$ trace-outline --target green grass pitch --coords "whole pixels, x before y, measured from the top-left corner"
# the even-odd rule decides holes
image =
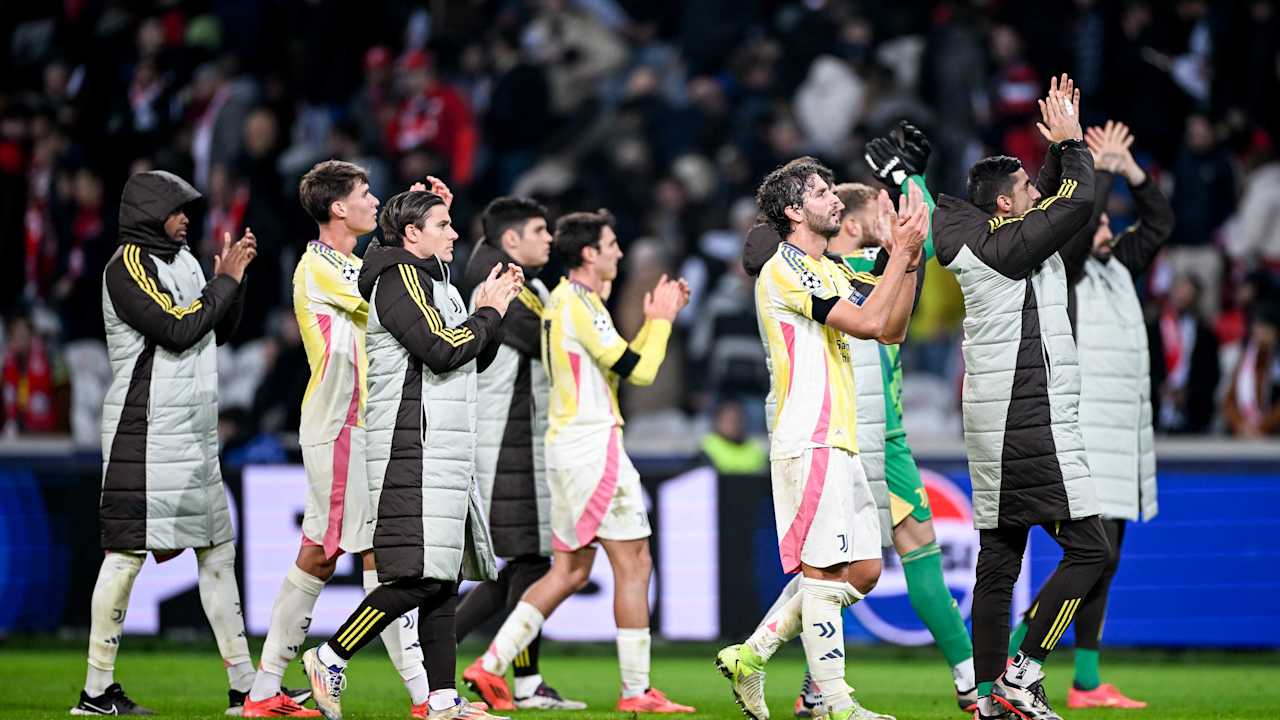
[[[1049,698],[1067,719],[1199,720],[1213,718],[1280,718],[1280,654],[1166,653],[1103,652],[1103,676],[1132,696],[1149,701],[1152,707],[1139,711],[1099,710],[1069,711],[1064,702],[1070,675],[1070,650],[1064,650],[1049,663]],[[175,649],[174,644],[127,638],[115,674],[133,698],[167,718],[220,718],[226,706],[226,678],[215,650],[201,641],[191,649]],[[953,702],[949,673],[933,651],[849,647],[848,677],[864,705],[909,720],[964,718]],[[57,649],[41,649],[42,642],[32,639],[0,650],[6,681],[0,700],[0,718],[66,718],[84,679],[84,650],[56,640]],[[511,713],[518,717],[542,720],[619,720],[624,717],[613,710],[619,680],[612,645],[561,645],[546,643],[542,660],[543,675],[566,695],[588,701],[590,710],[573,713],[530,711]],[[696,718],[737,718],[742,717],[713,663],[714,645],[654,645],[652,683],[678,701],[698,707]],[[376,642],[351,663],[343,715],[354,720],[408,718],[407,695]],[[781,652],[769,666],[768,697],[774,719],[789,719],[802,671],[802,656],[796,647]],[[459,669],[472,660],[480,647],[467,644],[459,654]],[[302,673],[296,662],[286,678],[287,685],[302,686]]]

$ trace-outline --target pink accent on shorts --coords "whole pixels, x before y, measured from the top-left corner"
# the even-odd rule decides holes
[[[343,426],[334,444],[333,482],[330,490],[328,522],[322,544],[326,558],[335,557],[340,551],[340,544],[345,502],[345,491],[347,483],[350,460],[351,436],[351,426]]]
[[[777,629],[778,621],[773,621],[766,625],[770,632],[777,633]]]
[[[618,430],[615,426],[610,431],[603,474],[585,507],[575,526],[577,548],[570,548],[553,537],[553,548],[561,550],[569,551],[584,547],[593,541],[613,498],[618,479],[619,451],[620,441]]]
[[[809,530],[815,517],[824,487],[831,447],[819,447],[811,450],[812,458],[800,506],[786,534],[782,539],[780,545],[780,558],[784,572],[790,574],[799,572],[801,565],[801,554]]]

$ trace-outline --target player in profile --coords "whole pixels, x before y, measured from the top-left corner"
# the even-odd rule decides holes
[[[367,251],[357,285],[369,305],[367,344],[369,360],[366,461],[374,520],[372,540],[378,584],[326,642],[302,655],[318,709],[329,720],[340,720],[347,661],[412,608],[419,608],[418,633],[430,691],[426,704],[414,708],[415,717],[480,720],[490,717],[483,706],[463,700],[456,691],[456,630],[454,624],[459,579],[491,580],[497,573],[475,477],[476,373],[485,371],[496,355],[501,318],[524,284],[519,266],[496,264],[476,292],[476,311],[470,315],[447,274],[456,236],[446,198],[417,186],[388,200],[380,220],[382,239]]]
[[[293,276],[293,306],[310,368],[310,378],[303,398],[299,435],[308,487],[299,552],[276,597],[259,670],[244,710],[245,717],[320,716],[280,688],[284,673],[304,642],[320,592],[335,572],[338,557],[345,552],[362,556],[364,590],[370,593],[378,584],[371,551],[373,526],[365,461],[365,409],[368,371],[365,338],[369,309],[356,284],[362,260],[354,254],[358,238],[376,229],[379,200],[370,191],[366,170],[349,162],[330,160],[315,164],[300,180],[300,202],[318,226],[318,237],[307,244]],[[382,641],[410,696],[411,706],[424,707],[429,692],[416,632],[416,611],[410,611],[404,622],[392,624],[383,632]]]
[[[257,254],[256,240],[249,228],[235,244],[227,233],[222,250],[214,259],[214,277],[207,281],[199,262],[187,247],[188,206],[202,197],[189,183],[166,171],[133,174],[123,189],[119,216],[120,244],[103,273],[103,318],[113,378],[103,401],[102,430],[103,477],[100,502],[101,544],[105,553],[92,595],[87,676],[73,715],[153,715],[130,698],[113,676],[132,586],[149,552],[164,562],[192,547],[196,554],[201,602],[212,627],[229,681],[230,713],[238,714],[253,677],[234,569],[235,551],[232,525],[219,463],[216,346],[228,341],[238,325],[243,302],[245,269]]]
[[[482,214],[483,239],[475,245],[459,289],[466,300],[495,263],[516,263],[522,267],[527,283],[503,317],[501,347],[489,368],[478,376],[477,477],[496,555],[507,560],[496,579],[473,587],[460,601],[457,614],[458,641],[501,612],[503,618],[512,611],[525,591],[551,568],[550,497],[543,460],[549,390],[548,377],[541,358],[541,314],[550,293],[537,275],[549,260],[552,236],[548,229],[546,208],[529,198],[500,197],[490,202]],[[563,697],[542,679],[539,663],[540,634],[513,660],[514,702],[517,709],[584,710],[585,703]]]
[[[673,320],[689,299],[687,284],[663,276],[644,301],[645,322],[630,344],[617,333],[600,294],[614,280],[622,253],[608,212],[568,214],[557,221],[554,248],[569,271],[551,294],[542,317],[542,357],[550,377],[549,427],[546,437],[546,465],[551,494],[553,561],[551,570],[529,588],[496,635],[488,650],[462,673],[465,680],[496,709],[512,708],[512,697],[503,676],[513,660],[537,635],[546,619],[563,601],[586,584],[598,544],[603,547],[614,570],[617,645],[622,687],[617,709],[623,712],[660,713],[694,712],[693,708],[672,701],[649,683],[650,645],[648,590],[652,565],[649,550],[650,529],[639,476],[622,446],[622,418],[617,396],[617,385],[624,380],[637,385],[652,384],[663,360]]]
[[[934,241],[939,263],[956,275],[965,299],[963,415],[975,521],[980,543],[973,600],[973,632],[980,718],[1010,715],[1027,720],[1058,720],[1044,693],[1042,665],[1080,608],[1096,590],[1111,554],[1078,420],[1081,387],[1077,351],[1069,320],[1066,249],[1073,236],[1088,223],[1094,204],[1094,167],[1079,124],[1079,92],[1066,74],[1053,80],[1041,107],[1040,131],[1051,144],[1034,186],[1018,159],[999,155],[980,160],[969,170],[968,200],[941,195],[934,214]],[[1022,564],[1029,531],[1040,525],[1063,549],[1062,561],[1043,587],[1026,636],[1006,670],[1011,595]]]
[[[811,158],[799,158],[768,174],[757,191],[757,200],[768,225],[752,234],[771,233],[784,240],[764,263],[743,254],[748,273],[758,270],[755,306],[763,340],[768,351],[771,387],[767,403],[771,438],[771,475],[780,554],[784,572],[801,575],[798,592],[779,607],[745,643],[723,649],[716,663],[731,682],[734,695],[748,716],[760,720],[770,717],[764,699],[764,664],[783,642],[800,634],[812,677],[831,717],[841,720],[865,715],[845,681],[842,610],[864,598],[878,580],[881,567],[881,533],[877,507],[858,456],[855,382],[848,336],[893,342],[904,334],[914,297],[915,269],[928,225],[928,212],[917,189],[902,199],[901,212],[895,213],[885,193],[876,199],[881,221],[891,228],[893,251],[873,291],[827,256],[829,238],[838,233],[844,205],[832,191],[832,172]]]

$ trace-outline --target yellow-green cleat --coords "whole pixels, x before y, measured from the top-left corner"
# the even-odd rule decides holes
[[[753,720],[769,720],[769,712],[764,696],[765,678],[764,663],[747,644],[736,644],[720,650],[716,657],[716,666],[724,677],[730,681],[735,700],[747,717]]]

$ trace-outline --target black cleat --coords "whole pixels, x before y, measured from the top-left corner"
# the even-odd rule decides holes
[[[994,683],[992,690],[992,698],[999,706],[1008,711],[1010,716],[1019,720],[1063,720],[1049,705],[1042,684],[1043,676],[1025,688],[1006,683],[1003,676]]]
[[[102,695],[90,698],[85,691],[81,691],[79,703],[70,710],[70,714],[80,716],[105,715],[133,715],[137,716],[154,715],[153,711],[139,705],[126,695],[119,683],[114,683],[107,687]]]
[[[249,693],[232,689],[228,690],[229,706],[225,712],[227,716],[239,717],[243,715],[243,708]],[[282,686],[279,691],[301,706],[311,697],[312,693],[311,689],[292,689]]]

